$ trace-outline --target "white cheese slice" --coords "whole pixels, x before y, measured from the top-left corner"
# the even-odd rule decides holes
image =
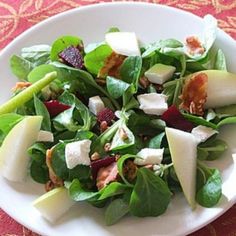
[[[139,108],[145,112],[146,114],[155,115],[162,115],[168,108],[167,100],[167,96],[163,94],[154,93],[150,93],[148,94],[142,94],[137,96],[137,98],[140,104]]]
[[[106,107],[105,106],[102,100],[99,96],[93,96],[95,97],[90,97],[89,99],[89,103],[88,105],[89,109],[92,113],[96,115],[102,110]]]
[[[78,165],[90,165],[91,162],[89,156],[91,141],[89,140],[81,140],[83,141],[78,141],[66,144],[65,151],[65,157],[67,168],[72,169]]]
[[[150,82],[157,84],[162,84],[168,80],[171,79],[176,69],[174,66],[166,65],[162,64],[158,63],[160,64],[156,64],[149,69],[149,70],[145,72],[145,76],[147,77]]]
[[[137,153],[137,156],[141,158],[136,158],[134,161],[135,164],[140,165],[158,164],[160,164],[162,162],[164,149],[163,149],[145,148],[143,149]]]
[[[105,36],[105,40],[107,43],[112,49],[112,50],[118,54],[120,54],[126,56],[140,56],[140,49],[139,47],[137,38],[135,33],[133,32],[110,32],[112,33],[107,33]]]
[[[209,127],[204,126],[200,125],[196,127],[190,132],[195,136],[195,137],[199,143],[200,143],[205,141],[213,135],[219,132],[217,132],[217,131]]]
[[[40,130],[38,134],[37,141],[40,142],[53,142],[54,140],[53,133],[48,131]]]

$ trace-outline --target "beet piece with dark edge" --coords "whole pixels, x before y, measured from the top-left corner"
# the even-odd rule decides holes
[[[190,132],[194,127],[193,123],[192,123],[184,118],[184,117],[176,107],[177,106],[173,105],[169,107],[167,111],[166,111],[162,114],[161,119],[165,121],[167,125],[168,126],[185,131]]]
[[[59,52],[59,57],[67,64],[76,68],[77,68],[81,69],[83,66],[83,59],[82,55],[80,51],[77,47],[73,46],[69,46],[60,53]]]
[[[58,101],[59,100],[52,100],[44,102],[44,104],[46,107],[51,117],[55,117],[56,116],[60,113],[70,108],[71,108],[71,107]]]
[[[102,121],[106,121],[109,126],[115,118],[115,114],[114,113],[111,109],[107,108],[105,108],[99,112],[97,116],[98,121],[101,123]]]
[[[116,158],[114,157],[109,156],[107,157],[106,157],[102,159],[96,160],[91,162],[91,169],[93,180],[96,180],[98,172],[100,168],[109,166],[112,163],[116,161]]]

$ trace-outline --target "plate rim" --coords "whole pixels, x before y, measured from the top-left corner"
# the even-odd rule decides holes
[[[107,2],[91,4],[70,9],[52,16],[32,26],[20,34],[4,47],[0,52],[0,58],[4,57],[5,53],[16,44],[18,43],[18,41],[25,37],[29,34],[33,32],[38,30],[38,28],[45,26],[50,22],[57,21],[57,19],[62,18],[67,15],[74,14],[74,12],[80,12],[95,8],[95,9],[100,8],[108,7],[113,5],[114,6],[122,6],[126,5],[132,7],[147,7],[165,9],[186,15],[192,18],[194,17],[195,19],[202,20],[202,17],[198,16],[191,12],[186,11],[182,9],[156,3],[140,2],[125,2],[119,1],[117,2]],[[236,202],[236,195],[228,202],[227,207],[224,207],[222,211],[212,218],[197,226],[187,231],[186,230],[186,235],[194,232],[202,228],[217,219],[233,206]],[[28,225],[19,218],[15,217],[11,210],[9,212],[6,206],[0,206],[3,211],[17,222],[25,227],[26,227],[36,233],[44,236],[43,232],[33,227],[31,227],[30,222]],[[231,43],[235,43],[235,40],[228,34],[218,27],[218,30],[225,39]]]

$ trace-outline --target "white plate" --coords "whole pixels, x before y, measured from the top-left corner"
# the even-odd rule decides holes
[[[41,218],[37,211],[32,208],[31,203],[37,196],[41,195],[44,191],[42,186],[29,181],[23,184],[12,184],[0,178],[1,193],[0,196],[0,206],[10,215],[22,224],[40,234],[53,236],[78,235],[82,236],[89,235],[103,236],[110,235],[169,235],[185,235],[207,224],[219,216],[234,204],[236,199],[236,190],[235,186],[236,172],[236,166],[231,155],[236,147],[232,140],[236,140],[236,128],[232,126],[224,129],[222,135],[230,142],[230,147],[225,156],[213,164],[222,171],[223,179],[223,192],[224,196],[216,207],[209,209],[198,207],[195,211],[191,211],[182,195],[177,195],[173,200],[165,214],[159,217],[153,218],[143,218],[127,217],[114,226],[108,227],[104,226],[103,210],[94,208],[84,203],[76,206],[56,224],[52,225]],[[95,5],[72,10],[51,18],[37,25],[24,33],[16,39],[3,50],[0,57],[1,84],[0,89],[0,104],[10,96],[10,89],[14,84],[16,80],[10,71],[8,62],[11,55],[19,52],[22,47],[36,44],[47,43],[51,43],[59,36],[67,34],[77,35],[84,39],[85,44],[91,42],[97,42],[104,39],[104,34],[109,27],[116,26],[125,31],[134,31],[143,42],[152,42],[159,39],[174,38],[182,40],[189,35],[200,34],[202,27],[202,19],[193,15],[173,8],[157,5],[142,3],[113,3]],[[216,46],[220,46],[226,54],[229,70],[236,72],[235,65],[233,66],[236,60],[236,46],[235,41],[219,29],[218,33]]]

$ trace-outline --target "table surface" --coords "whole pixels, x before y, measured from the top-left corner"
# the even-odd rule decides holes
[[[108,0],[103,1],[87,0],[0,0],[0,50],[13,40],[15,37],[33,25],[51,16],[67,10],[85,5],[98,3],[101,2],[111,2]],[[154,1],[147,0],[143,0],[143,2],[152,2],[166,5],[182,9],[193,13],[200,16],[204,16],[206,14],[211,14],[217,18],[219,27],[236,39],[236,0],[152,0]],[[224,215],[195,233],[191,234],[191,236],[236,236],[236,204],[230,209]],[[30,231],[16,222],[4,212],[0,208],[0,236],[36,236],[38,235]]]

